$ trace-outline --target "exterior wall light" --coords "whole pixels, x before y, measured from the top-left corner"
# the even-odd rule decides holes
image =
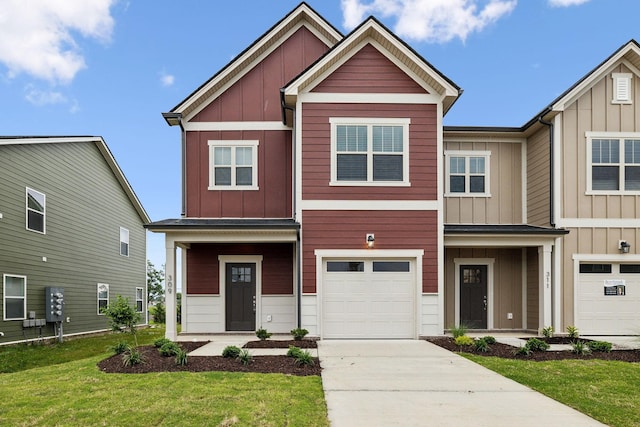
[[[366,237],[366,243],[368,247],[369,248],[373,248],[375,240],[375,238],[374,234],[367,234]]]
[[[623,253],[629,253],[631,245],[626,241],[624,240],[620,240],[619,242],[618,249]]]

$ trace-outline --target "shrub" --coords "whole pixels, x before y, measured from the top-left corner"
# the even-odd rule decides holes
[[[496,343],[496,339],[492,336],[486,336],[482,338],[482,339],[487,342],[487,344],[491,345]]]
[[[467,331],[467,327],[463,324],[460,324],[460,325],[452,327],[450,330],[454,338],[457,338],[465,335]]]
[[[271,337],[273,333],[269,333],[266,329],[260,328],[256,331],[256,336],[261,340],[265,340]]]
[[[163,303],[162,302],[158,302],[155,306],[152,307],[152,311],[153,321],[156,323],[160,324],[164,324],[166,321],[166,309]]]
[[[526,343],[525,345],[521,346],[514,350],[514,354],[516,355],[525,356],[529,356],[532,354],[532,350],[530,348]]]
[[[240,352],[236,358],[242,365],[247,365],[253,361],[253,357],[249,352],[248,350],[244,349],[240,351]]]
[[[591,351],[584,341],[578,340],[571,342],[572,352],[578,355],[585,355],[590,353]]]
[[[181,366],[183,366],[187,365],[188,356],[186,351],[185,351],[181,348],[180,347],[176,353],[175,358],[176,365]]]
[[[111,349],[114,353],[115,354],[122,354],[126,352],[128,350],[129,346],[127,342],[125,341],[119,341],[119,342],[111,347]]]
[[[460,336],[459,336],[454,339],[455,344],[459,346],[469,346],[473,345],[474,341],[471,337],[464,335]]]
[[[545,342],[537,338],[530,338],[525,345],[526,346],[533,352],[538,351],[544,351],[548,350],[550,346]]]
[[[302,352],[303,351],[299,348],[294,346],[289,346],[289,348],[285,356],[297,358]]]
[[[237,358],[242,350],[239,347],[235,346],[229,346],[225,347],[221,355],[225,358]]]
[[[291,335],[293,336],[294,340],[301,340],[310,332],[306,329],[302,328],[295,328],[290,331]]]
[[[154,347],[159,348],[163,346],[164,344],[169,343],[172,341],[167,338],[163,338],[165,337],[157,339],[154,343],[153,342]]]
[[[144,359],[142,355],[141,351],[134,347],[128,347],[127,351],[122,355],[123,363],[124,366],[130,366],[137,365],[143,363]]]
[[[602,341],[588,341],[587,345],[591,351],[596,352],[610,352],[612,349],[612,344],[608,342]]]
[[[482,352],[486,352],[490,350],[490,348],[489,343],[483,338],[481,338],[474,341],[474,349],[477,351]]]
[[[300,351],[296,357],[295,355],[295,365],[299,366],[303,366],[314,365],[315,363],[314,359],[311,354],[310,352],[305,350],[306,351]]]
[[[554,330],[553,326],[548,326],[542,329],[542,335],[547,338],[549,338],[553,337],[554,331]]]
[[[163,356],[168,357],[172,356],[176,356],[177,354],[181,349],[178,344],[177,344],[173,342],[169,342],[164,344],[159,348],[159,353]]]
[[[573,326],[567,326],[566,331],[567,329],[568,337],[574,339],[575,339],[579,337],[579,331],[577,327]]]

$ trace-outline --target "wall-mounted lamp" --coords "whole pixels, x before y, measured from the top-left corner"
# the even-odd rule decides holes
[[[367,234],[366,237],[366,243],[368,247],[369,248],[373,248],[375,240],[375,238],[374,234]]]
[[[624,240],[620,240],[619,242],[618,249],[623,253],[629,253],[631,245],[626,241]]]

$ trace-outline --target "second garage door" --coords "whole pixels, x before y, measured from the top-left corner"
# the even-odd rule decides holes
[[[323,265],[322,302],[322,334],[324,338],[415,338],[416,313],[416,283],[413,260],[403,260],[367,259],[369,260],[324,260]]]

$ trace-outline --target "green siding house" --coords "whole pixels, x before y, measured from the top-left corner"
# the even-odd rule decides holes
[[[0,344],[101,331],[108,328],[107,319],[99,310],[120,295],[127,298],[142,314],[146,324],[146,238],[144,225],[150,222],[149,218],[104,141],[101,137],[0,137],[0,274],[2,303],[0,307]],[[53,307],[50,301],[51,289],[62,290],[62,307]]]

